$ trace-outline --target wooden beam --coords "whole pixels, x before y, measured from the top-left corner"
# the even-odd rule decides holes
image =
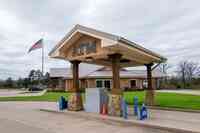
[[[148,89],[151,90],[152,88],[152,71],[151,66],[152,68],[153,64],[148,64],[147,66],[146,64],[147,70],[147,75],[148,85]]]
[[[149,64],[146,65],[147,69],[147,79],[148,85],[146,93],[145,102],[147,105],[152,106],[154,105],[154,88],[152,86],[152,69],[153,63]]]
[[[152,71],[158,67],[161,63],[159,63],[155,65],[152,69]]]
[[[73,81],[73,88],[71,88],[71,91],[74,92],[78,92],[79,90],[79,67],[80,61],[75,60],[73,61],[69,61],[72,63],[72,67]]]
[[[112,79],[113,83],[112,94],[120,94],[121,96],[122,91],[120,87],[120,60],[122,55],[120,54],[112,54],[114,55],[109,55],[110,60],[111,58],[112,66]]]
[[[148,56],[145,56],[142,54],[135,51],[131,51],[125,47],[123,47],[119,45],[115,46],[111,46],[108,48],[106,49],[109,49],[111,51],[122,54],[123,55],[123,59],[124,58],[137,62],[142,65],[147,64],[153,60],[150,60],[150,58],[145,58]]]
[[[83,110],[83,105],[81,93],[79,89],[79,65],[80,61],[76,60],[72,61],[71,60],[72,65],[73,81],[73,88],[71,90],[72,93],[70,95],[68,99],[68,110],[73,111],[78,111]]]

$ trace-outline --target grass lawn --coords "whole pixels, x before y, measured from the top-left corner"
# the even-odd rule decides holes
[[[189,109],[200,110],[200,96],[199,96],[184,94],[171,93],[157,92],[156,95],[156,105],[161,107],[180,108],[185,109]],[[19,97],[0,97],[0,101],[58,101],[58,100],[60,96],[64,96],[66,98],[70,95],[69,93],[59,92],[48,92],[41,96],[37,96]],[[142,104],[144,100],[145,94],[145,92],[126,92],[125,91],[124,96],[128,104],[131,105],[133,104],[133,100],[134,96],[137,96],[139,99],[139,103]]]
[[[64,96],[66,99],[69,95],[69,93],[57,92],[48,92],[46,93],[42,96],[28,96],[12,97],[0,97],[0,101],[46,101],[53,102],[58,101],[58,99],[62,96]]]
[[[194,95],[185,94],[171,93],[158,92],[156,93],[155,102],[156,106],[164,107],[175,108],[189,109],[200,110],[200,96]],[[142,104],[144,100],[145,94],[145,92],[126,92],[125,91],[124,96],[128,104],[133,104],[133,97],[136,96],[139,98],[139,103]]]

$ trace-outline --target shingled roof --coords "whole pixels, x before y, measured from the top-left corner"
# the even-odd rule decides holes
[[[110,68],[106,67],[99,66],[95,65],[81,64],[80,66],[80,70],[79,72],[80,78],[108,78],[112,77],[112,72]],[[120,73],[120,77],[125,78],[146,78],[146,70],[137,70],[121,69]],[[72,78],[72,73],[70,68],[54,68],[50,69],[50,77],[60,77],[70,79]],[[156,70],[152,71],[152,75],[154,78],[158,78],[165,77],[166,75],[158,70],[154,69]]]
[[[76,34],[80,33],[81,34],[87,35],[91,35],[100,39],[105,40],[109,40],[110,43],[105,43],[107,44],[102,46],[105,47],[107,47],[111,45],[116,45],[116,46],[120,44],[120,46],[125,47],[131,50],[137,50],[133,52],[139,52],[143,53],[143,56],[147,56],[147,55],[152,58],[153,62],[159,63],[164,62],[167,60],[166,58],[152,51],[147,49],[142,46],[135,43],[123,37],[116,35],[104,32],[91,28],[77,24],[71,31],[66,34],[66,35],[52,50],[49,54],[50,57],[54,58],[58,58],[63,59],[64,57],[60,54],[60,50],[64,45],[68,45],[66,43]]]

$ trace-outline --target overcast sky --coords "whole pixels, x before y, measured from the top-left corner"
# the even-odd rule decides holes
[[[31,69],[41,69],[41,53],[40,49],[27,55],[27,51],[31,45],[42,37],[44,38],[45,48],[45,71],[48,71],[52,67],[67,67],[70,65],[65,61],[55,60],[48,58],[48,53],[65,34],[76,24],[80,24],[122,36],[162,55],[168,57],[168,62],[172,65],[176,65],[179,61],[187,59],[199,62],[200,58],[200,7],[199,9],[200,2],[197,0],[121,0],[74,0],[70,1],[66,0],[0,0],[0,79],[4,79],[10,76],[15,78],[20,76],[22,77],[26,76]]]

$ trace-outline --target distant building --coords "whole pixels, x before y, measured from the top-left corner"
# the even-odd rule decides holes
[[[95,87],[104,88],[108,88],[108,89],[112,88],[112,73],[111,68],[93,65],[83,64],[81,64],[80,67],[79,73],[80,81],[79,81],[81,90],[82,89],[87,88],[97,88]],[[124,89],[132,90],[137,89],[143,89],[147,86],[146,75],[146,70],[139,70],[121,69],[120,72],[120,78],[121,88]],[[72,72],[71,68],[53,68],[51,69],[50,70],[50,77],[52,81],[51,84],[50,88],[54,90],[64,90],[68,91],[69,88],[72,88]],[[161,72],[155,69],[152,73],[153,79],[152,77],[153,87],[156,89],[160,87],[160,81],[165,75]]]

